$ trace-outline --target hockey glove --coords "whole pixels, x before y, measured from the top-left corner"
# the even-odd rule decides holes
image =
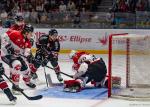
[[[0,75],[3,75],[4,73],[4,66],[3,68],[2,63],[0,63]]]
[[[42,63],[43,68],[45,66],[46,66],[49,61],[48,58],[45,58]]]
[[[4,47],[6,48],[8,53],[10,54],[14,54],[15,52],[15,51],[11,44],[9,44]]]
[[[33,55],[29,55],[28,57],[27,55],[27,61],[30,63],[34,62],[35,59]]]

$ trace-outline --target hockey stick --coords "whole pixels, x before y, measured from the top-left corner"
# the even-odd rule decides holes
[[[48,83],[46,71],[44,66],[44,70],[45,78],[47,87],[48,89]]]
[[[42,95],[38,95],[33,97],[30,97],[27,95],[22,91],[19,91],[29,100],[38,100],[42,98],[43,96]],[[15,85],[11,79],[9,79],[9,78],[6,74],[2,74],[14,85]]]
[[[71,78],[73,78],[73,76],[65,73],[63,72],[59,72],[62,74]],[[41,61],[35,59],[35,61],[41,65],[43,64],[39,62]],[[51,67],[46,65],[45,67],[49,68],[53,70],[55,69]],[[27,58],[27,57],[21,54],[18,54],[21,56],[25,58]]]
[[[62,74],[71,78],[73,78],[73,76],[65,73],[63,72],[59,72]],[[46,65],[45,67],[49,68],[53,70],[55,69],[51,67]]]

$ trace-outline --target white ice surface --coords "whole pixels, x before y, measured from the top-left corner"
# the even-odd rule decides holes
[[[9,101],[5,95],[1,92],[0,93],[0,107],[150,107],[150,102],[145,102],[139,101],[141,102],[135,101],[130,101],[114,99],[110,98],[105,100],[96,100],[78,99],[74,99],[50,98],[47,97],[40,100],[32,101],[27,100],[23,95],[17,95],[17,104],[15,105],[11,105]],[[62,72],[64,72],[70,74],[72,74],[71,68],[72,62],[66,61],[61,61],[59,62]],[[47,68],[46,69],[46,73],[50,73],[52,80],[52,81],[57,83],[56,75],[55,75],[54,71]],[[39,68],[38,72],[39,76],[39,80],[43,82],[43,83],[45,82],[44,78],[44,74],[43,70],[44,70],[43,68]],[[21,86],[25,88],[25,93],[26,93],[31,96],[32,96],[35,90],[28,89],[26,86],[22,85],[25,83],[21,83]],[[37,85],[37,89],[36,90],[44,88],[46,88],[46,84],[42,84],[44,85]],[[107,56],[102,56],[104,59],[107,65]],[[64,76],[62,78],[69,79],[68,77]],[[5,65],[6,69],[8,69],[7,66],[6,67]],[[9,85],[11,86],[10,83]],[[64,56],[63,58],[65,58]]]

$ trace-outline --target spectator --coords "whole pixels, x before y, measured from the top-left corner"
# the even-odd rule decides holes
[[[14,7],[12,11],[12,12],[17,13],[19,12],[20,8],[18,4],[18,2],[16,3],[14,3]]]
[[[36,3],[36,11],[39,12],[43,12],[44,10],[44,3],[40,0],[38,0]]]
[[[25,22],[29,22],[29,19],[30,13],[29,9],[28,9],[24,11],[24,16]]]
[[[39,23],[40,18],[39,20],[38,15],[39,14],[35,11],[34,7],[30,13],[29,19],[32,21],[30,22]]]
[[[8,28],[12,26],[10,25],[12,25],[14,21],[12,15],[13,14],[8,14],[8,15],[5,21],[4,22],[4,26],[3,24],[4,28]]]
[[[67,5],[67,10],[70,11],[75,11],[75,9],[76,7],[74,2],[73,1],[69,1]]]
[[[59,10],[61,12],[66,12],[66,6],[63,1],[60,1]]]
[[[41,16],[40,21],[42,23],[46,23],[48,19],[48,16],[46,12],[43,12]]]
[[[145,2],[143,0],[139,0],[139,1],[136,6],[137,11],[144,11],[145,10],[144,6],[145,8]]]
[[[128,6],[125,1],[126,0],[120,0],[119,3],[119,11],[122,12],[127,12],[128,10]]]
[[[3,20],[7,18],[8,15],[6,11],[4,10],[3,9],[1,15],[0,13],[0,18]]]
[[[89,9],[93,12],[96,12],[97,10],[97,5],[95,1],[93,1],[91,5],[91,9]]]
[[[76,10],[74,14],[73,27],[77,28],[76,27],[82,28],[81,27],[80,22],[81,24],[81,20],[80,16],[81,18],[80,11],[78,10]]]
[[[0,31],[2,28],[2,20],[0,20]]]

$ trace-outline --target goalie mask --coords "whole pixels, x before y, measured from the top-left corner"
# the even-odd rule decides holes
[[[80,64],[84,62],[89,63],[92,61],[93,61],[93,56],[91,55],[85,55],[87,54],[83,55],[79,58],[78,63]]]

